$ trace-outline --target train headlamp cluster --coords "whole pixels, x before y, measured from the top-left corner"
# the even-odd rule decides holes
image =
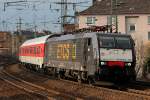
[[[131,66],[133,64],[130,63],[126,63],[126,66]]]
[[[101,62],[101,65],[106,65],[106,62]]]
[[[125,66],[131,66],[133,64],[129,63],[125,63]],[[101,65],[107,65],[107,62],[100,62]]]

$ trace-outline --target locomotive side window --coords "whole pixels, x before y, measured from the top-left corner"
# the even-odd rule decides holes
[[[110,37],[102,36],[100,38],[100,47],[110,48],[115,47],[115,42],[114,37]]]
[[[126,37],[116,37],[116,44],[117,48],[123,49],[127,49],[131,48],[130,38]]]
[[[92,39],[88,38],[88,46],[92,45],[91,44],[91,40]]]

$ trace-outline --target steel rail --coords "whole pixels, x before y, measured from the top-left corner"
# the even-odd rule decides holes
[[[29,82],[25,81],[14,76],[3,70],[1,74],[0,72],[1,75],[1,77],[3,73],[3,77],[6,77],[4,78],[0,77],[0,78],[9,83],[15,86],[28,92],[38,94],[42,96],[46,97],[50,100],[54,100],[56,99],[52,96],[55,95],[60,96],[60,98],[63,98],[70,99],[75,97],[67,95],[64,94],[53,90],[47,89],[41,86],[39,86],[35,84],[33,84]],[[81,100],[83,99],[80,98],[76,98]],[[5,76],[4,75],[5,73]]]
[[[139,99],[148,100],[150,99],[150,95],[146,94],[143,92],[141,93],[140,91],[128,90],[130,89],[121,90],[109,88],[104,87],[100,87],[86,84],[81,84],[77,82],[67,80],[61,79],[57,82],[61,81],[64,82],[64,85],[65,83],[67,87],[67,82],[70,86],[72,84],[73,87],[77,88],[81,88],[81,87],[86,89],[90,89],[95,90],[100,92],[96,93],[96,96],[98,93],[98,96],[99,94],[98,99],[100,95],[101,97],[99,98],[104,97],[102,98],[106,98],[108,97],[104,96],[106,92],[108,96],[108,93],[110,97],[112,97],[117,94],[117,95],[127,97],[127,98],[130,97],[138,100]],[[25,70],[24,71],[39,75],[40,76],[49,78],[47,77],[51,77],[49,75],[45,75],[41,73],[38,73],[34,71],[29,70],[23,67],[19,67],[23,69],[21,70]],[[85,98],[88,96],[83,93],[83,96],[82,93],[81,93],[78,99],[81,100],[83,100],[79,98]],[[41,86],[45,87],[42,85],[41,85]]]
[[[140,98],[141,97],[139,96],[144,97],[146,98],[147,97],[145,96],[150,97],[150,92],[147,92],[139,90],[128,88],[127,88],[123,90],[115,89],[107,87],[102,87],[104,86],[101,87],[93,85],[84,84],[73,81],[66,80],[64,79],[60,79],[60,81],[66,82],[71,84],[78,85],[83,87],[92,88],[105,91],[111,92],[115,92],[119,94],[123,93],[124,94],[133,96],[138,97]],[[47,77],[49,77],[49,75],[44,75],[40,73],[38,73],[34,71],[29,70],[25,68],[22,68],[28,70],[26,71],[32,72],[39,75]]]

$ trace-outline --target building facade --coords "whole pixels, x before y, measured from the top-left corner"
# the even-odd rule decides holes
[[[126,15],[120,15],[116,16],[119,18],[117,18],[118,22],[117,21],[118,25],[118,32],[120,32],[124,34],[130,34],[132,35],[134,39],[142,41],[145,43],[149,42],[150,40],[150,14],[136,14],[130,15],[124,14]],[[79,29],[92,26],[92,25],[97,26],[109,25],[110,23],[110,18],[109,20],[110,15],[82,15],[78,17],[79,19]]]
[[[150,44],[150,0],[93,0],[93,5],[91,6],[87,9],[79,13],[77,19],[78,17],[78,27],[79,29],[91,27],[89,26],[95,26],[112,25],[112,28],[114,32],[119,32],[123,34],[128,34],[132,35],[136,45],[137,61],[137,72],[143,73],[139,70],[143,70],[144,59],[146,58],[145,51],[147,47],[147,46],[145,45]]]
[[[12,49],[12,45],[11,36],[10,32],[0,32],[0,55],[11,55],[12,51],[11,53]]]
[[[87,9],[79,13],[78,18],[78,27],[79,29],[87,27],[94,26],[113,25],[113,27],[117,27],[118,32],[120,32],[126,34],[131,34],[135,40],[144,41],[142,42],[146,43],[150,41],[150,0],[116,0],[116,6],[117,4],[120,6],[117,6],[114,8],[111,7],[112,3],[111,0],[93,0],[93,5]]]

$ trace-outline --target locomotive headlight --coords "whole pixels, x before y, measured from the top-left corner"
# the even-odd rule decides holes
[[[101,65],[106,65],[106,62],[101,62]]]
[[[131,63],[126,63],[127,66],[131,66]]]

